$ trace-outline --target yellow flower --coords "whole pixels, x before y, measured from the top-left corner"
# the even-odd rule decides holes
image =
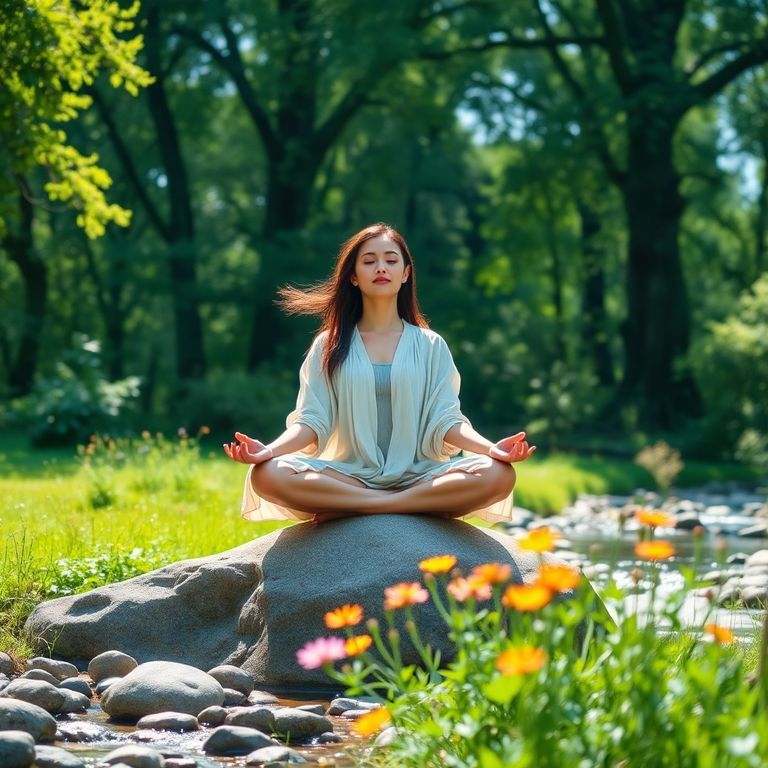
[[[423,572],[435,574],[448,573],[455,565],[457,561],[456,557],[452,555],[441,555],[428,558],[419,562],[419,567]]]
[[[527,536],[517,540],[518,546],[523,550],[539,552],[550,552],[554,550],[555,539],[559,538],[559,534],[547,527],[542,527],[530,531]]]
[[[648,560],[659,560],[671,558],[675,553],[675,549],[668,541],[660,540],[639,542],[635,547],[635,552],[638,557]]]
[[[719,645],[725,645],[733,643],[735,638],[734,634],[730,629],[714,624],[707,624],[705,627],[705,631],[713,636],[715,642]]]
[[[345,642],[345,649],[348,656],[354,656],[364,652],[371,646],[372,642],[371,636],[366,634],[366,635],[355,636],[347,638]]]
[[[500,584],[509,579],[511,572],[511,566],[507,564],[501,564],[496,562],[477,565],[471,572],[470,578],[480,582],[492,585]]]
[[[542,584],[536,583],[528,585],[523,584],[519,585],[511,585],[505,591],[502,600],[503,605],[522,612],[529,612],[538,610],[546,605],[551,601],[553,594],[551,590]]]
[[[447,586],[448,593],[457,601],[463,602],[469,599],[484,600],[490,599],[492,595],[492,590],[491,585],[480,579],[473,577],[466,578],[461,577],[451,580]]]
[[[352,725],[352,730],[360,736],[369,736],[375,733],[390,722],[391,718],[388,710],[384,707],[380,707],[365,714],[355,720]]]
[[[641,509],[637,511],[635,516],[638,523],[649,526],[653,528],[658,527],[670,527],[674,525],[674,521],[673,517],[659,510],[645,509]]]
[[[429,594],[420,583],[416,582],[407,583],[403,582],[392,586],[385,589],[385,609],[388,610],[396,609],[411,605],[423,603],[428,600]]]
[[[516,675],[533,673],[541,669],[544,665],[547,659],[547,654],[545,650],[528,645],[520,647],[514,647],[502,652],[496,660],[495,665],[498,670],[504,675]]]
[[[333,610],[325,614],[324,619],[326,626],[331,629],[336,629],[359,624],[363,617],[363,608],[358,604],[351,605],[347,604]]]
[[[552,564],[543,564],[540,569],[537,579],[538,583],[554,592],[563,592],[575,588],[579,585],[581,576],[578,570],[568,565]]]

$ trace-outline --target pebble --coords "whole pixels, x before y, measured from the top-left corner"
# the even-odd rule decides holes
[[[197,768],[197,761],[192,758],[182,757],[173,757],[169,758],[165,758],[164,768]]]
[[[44,657],[34,657],[28,661],[26,666],[27,670],[36,669],[43,669],[51,674],[59,680],[63,680],[70,677],[75,677],[79,674],[77,668],[72,664],[68,662],[56,660]]]
[[[763,538],[768,537],[768,522],[762,522],[740,529],[737,533],[738,536],[744,538]]]
[[[259,729],[260,731],[271,732],[275,729],[275,715],[273,710],[267,707],[259,706],[237,708],[226,715],[225,721],[226,725],[242,726]]]
[[[8,675],[9,676],[13,673],[14,669],[14,663],[12,659],[8,654],[4,652],[0,652],[0,674]]]
[[[214,730],[202,745],[203,751],[207,754],[223,756],[230,756],[247,755],[257,749],[268,746],[279,746],[279,743],[269,737],[265,734],[255,729],[238,726],[222,725]]]
[[[35,740],[28,732],[16,730],[5,730],[0,733],[0,765],[4,768],[26,768],[33,763],[35,754]]]
[[[340,716],[346,719],[355,720],[366,714],[370,713],[370,710],[362,709],[350,709],[344,711]]]
[[[697,513],[695,512],[682,512],[675,517],[674,528],[678,530],[686,530],[691,531],[695,528],[700,527],[704,527]]]
[[[390,746],[394,741],[397,735],[397,729],[393,726],[386,726],[376,737],[373,743],[374,747],[383,747]]]
[[[95,691],[98,695],[102,695],[111,685],[118,681],[122,679],[121,677],[109,677],[101,680],[95,685]]]
[[[142,729],[177,731],[180,732],[198,730],[199,726],[197,717],[185,713],[169,712],[162,712],[144,716],[137,722],[136,727]]]
[[[741,552],[737,552],[728,556],[726,560],[726,564],[733,565],[740,565],[746,563],[748,559],[746,553]],[[767,551],[765,550],[760,550],[760,552]]]
[[[277,697],[270,693],[264,691],[254,690],[248,696],[248,703],[252,705],[278,704],[279,702]]]
[[[247,703],[248,699],[247,694],[239,690],[228,688],[224,688],[224,701],[223,706],[227,707],[238,706]]]
[[[65,694],[55,686],[43,681],[18,678],[10,683],[2,692],[2,697],[8,697],[27,702],[40,707],[50,713],[58,713],[65,700]]]
[[[34,762],[35,768],[85,768],[85,763],[75,754],[59,747],[37,745],[35,749]]]
[[[295,708],[297,709],[314,713],[322,716],[326,714],[325,709],[323,705],[318,703],[319,704],[310,704],[300,705]]]
[[[251,675],[235,665],[218,665],[207,672],[218,681],[222,687],[236,690],[241,692],[247,696],[254,690],[254,681]]]
[[[743,588],[741,597],[744,607],[749,608],[755,608],[764,609],[768,604],[768,586],[765,585],[761,586],[747,586]]]
[[[317,742],[320,744],[341,743],[342,737],[338,734],[331,732],[325,732],[318,735]]]
[[[274,733],[280,737],[293,742],[302,741],[316,737],[325,732],[334,730],[332,722],[326,717],[293,708],[280,708],[274,711]]]
[[[355,709],[371,710],[379,708],[381,705],[373,702],[369,702],[359,699],[344,697],[337,697],[331,701],[326,712],[327,715],[339,715],[348,710]]]
[[[123,677],[138,666],[136,659],[129,655],[117,650],[108,650],[94,657],[90,662],[88,666],[88,673],[92,680],[97,683],[105,678],[116,677]]]
[[[305,758],[297,751],[284,746],[270,746],[258,749],[248,754],[245,760],[245,765],[263,766],[267,764],[281,763],[298,764],[302,764],[307,762]]]
[[[68,678],[64,680],[59,684],[59,688],[78,692],[90,699],[92,696],[92,690],[86,681],[78,677],[74,677],[72,678]]]
[[[748,567],[757,566],[768,566],[768,549],[761,549],[746,557],[745,562]]]
[[[18,679],[29,679],[42,681],[58,687],[60,683],[59,679],[50,673],[43,669],[32,669],[23,673]]]
[[[114,733],[107,728],[96,723],[83,720],[73,720],[59,723],[56,733],[56,740],[75,743],[83,743],[103,741],[110,741]]]
[[[133,768],[163,768],[165,762],[161,753],[156,750],[149,747],[138,745],[125,745],[111,752],[100,761],[99,765],[111,765],[124,764]]]
[[[68,689],[59,689],[64,696],[64,700],[57,713],[60,714],[84,712],[88,710],[91,701],[89,697],[79,692]]]
[[[217,726],[222,724],[225,722],[228,712],[223,706],[211,706],[200,712],[197,716],[198,721],[200,725]]]

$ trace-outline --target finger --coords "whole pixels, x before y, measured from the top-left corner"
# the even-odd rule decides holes
[[[232,457],[231,450],[227,444],[223,444],[223,449],[226,455],[231,459]]]

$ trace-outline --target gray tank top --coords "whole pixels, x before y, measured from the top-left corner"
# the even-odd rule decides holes
[[[372,363],[375,381],[375,388],[377,411],[377,444],[386,460],[392,433],[391,381],[391,364]]]

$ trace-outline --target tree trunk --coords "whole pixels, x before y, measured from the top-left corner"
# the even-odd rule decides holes
[[[22,396],[28,394],[31,390],[38,364],[40,340],[46,313],[48,278],[47,266],[34,249],[32,225],[33,221],[33,206],[21,193],[18,199],[20,211],[18,233],[7,233],[3,238],[2,244],[12,261],[16,263],[20,271],[24,286],[24,301],[25,313],[16,354],[9,371],[8,381],[11,396]]]
[[[657,114],[630,115],[627,176],[622,189],[627,217],[629,237],[626,289],[628,315],[624,330],[625,342],[625,364],[621,392],[622,399],[637,404],[639,425],[649,428],[670,428],[682,417],[698,413],[698,398],[692,376],[675,363],[689,348],[690,314],[678,240],[680,220],[684,209],[684,201],[679,190],[680,178],[673,165],[672,148],[677,119],[663,123]]]
[[[605,256],[604,247],[598,240],[601,227],[601,220],[599,215],[586,200],[577,200],[580,222],[581,246],[584,275],[581,318],[582,326],[581,333],[583,346],[599,384],[604,387],[612,387],[615,382],[612,360],[608,341],[609,337],[605,301]]]

